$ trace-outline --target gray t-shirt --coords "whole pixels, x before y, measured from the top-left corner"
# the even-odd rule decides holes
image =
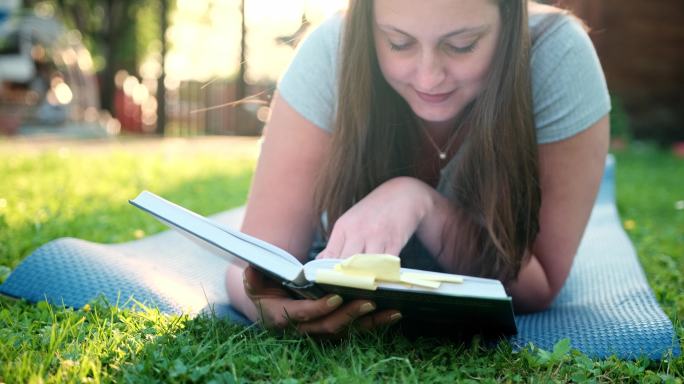
[[[610,101],[605,79],[597,56],[591,41],[581,25],[572,17],[562,14],[549,24],[545,14],[531,14],[529,18],[531,33],[535,37],[531,52],[531,72],[534,119],[537,131],[537,141],[541,144],[562,140],[576,134],[589,127],[610,111]],[[331,132],[337,100],[337,76],[343,15],[339,13],[327,20],[318,27],[301,43],[293,60],[279,81],[278,88],[280,95],[301,115],[322,129]]]

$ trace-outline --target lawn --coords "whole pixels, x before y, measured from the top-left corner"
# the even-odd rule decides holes
[[[255,329],[244,329],[216,319],[166,316],[149,307],[133,312],[99,301],[79,311],[41,303],[36,305],[0,298],[0,382],[200,382],[233,383],[246,381],[281,382],[451,382],[455,381],[520,382],[683,382],[684,359],[623,361],[616,359],[592,360],[560,343],[551,352],[532,348],[514,354],[506,343],[493,348],[484,348],[477,339],[467,345],[432,339],[409,340],[388,330],[365,334],[351,334],[340,342],[322,342],[291,335],[277,335]],[[97,145],[68,143],[37,148],[0,141],[0,281],[34,248],[56,237],[71,236],[101,242],[122,242],[164,230],[162,225],[128,205],[127,200],[143,189],[152,190],[201,213],[210,214],[243,204],[255,163],[254,155],[204,141],[165,145],[153,142],[131,145]],[[636,246],[648,278],[662,307],[675,324],[680,341],[684,339],[684,228],[684,160],[646,145],[635,145],[617,154],[618,205],[625,227]]]

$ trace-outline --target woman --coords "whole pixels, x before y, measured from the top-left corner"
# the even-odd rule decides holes
[[[521,0],[352,0],[347,12],[330,20],[308,36],[279,84],[241,230],[282,247],[303,260],[307,254],[323,213],[330,224],[321,228],[328,244],[316,257],[345,258],[359,252],[401,254],[402,264],[432,264],[434,269],[500,278],[511,296],[517,311],[537,311],[547,308],[566,280],[599,186],[608,145],[610,104],[601,68],[588,37],[577,21],[553,8]],[[376,310],[373,302],[361,300],[346,302],[334,294],[318,300],[293,300],[279,286],[252,269],[235,265],[228,270],[227,285],[232,304],[252,319],[278,329],[294,322],[301,333],[336,334],[352,322],[364,329],[401,320],[398,310]],[[415,243],[427,251],[415,254]]]

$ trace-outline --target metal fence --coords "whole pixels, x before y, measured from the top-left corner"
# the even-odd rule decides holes
[[[252,95],[242,101],[238,100],[235,80],[221,79],[204,83],[196,81],[188,81],[180,82],[177,87],[166,88],[166,123],[165,135],[178,136],[211,135],[260,135],[268,113],[269,85],[257,85],[249,87],[247,94]]]

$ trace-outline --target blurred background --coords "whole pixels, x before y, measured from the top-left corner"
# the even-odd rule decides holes
[[[269,100],[278,77],[288,63],[298,42],[309,29],[345,6],[347,1],[327,0],[54,0],[45,1],[0,0],[0,135],[24,135],[52,133],[76,136],[107,136],[127,134],[152,134],[174,136],[210,135],[258,135],[267,116]]]
[[[0,0],[0,135],[23,135],[52,134],[82,137],[133,135],[193,136],[202,135],[259,135],[269,112],[268,103],[278,77],[287,65],[297,44],[308,30],[347,5],[345,0]],[[684,2],[680,0],[661,0],[651,3],[635,0],[563,0],[544,2],[561,5],[573,11],[588,24],[607,77],[613,103],[613,146],[618,147],[634,140],[648,140],[684,151],[684,26]]]

